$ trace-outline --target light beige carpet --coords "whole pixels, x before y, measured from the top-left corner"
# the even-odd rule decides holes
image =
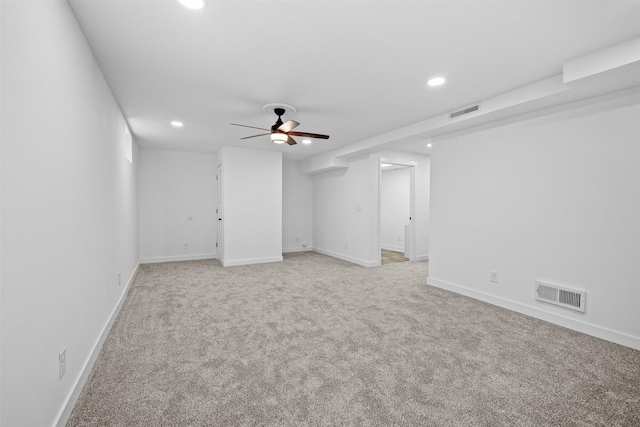
[[[287,254],[281,263],[221,268],[216,260],[142,265],[121,311],[67,424],[71,426],[279,426],[350,425],[379,426],[640,426],[640,352],[629,349],[426,285],[427,264],[404,262],[368,269],[311,252]]]

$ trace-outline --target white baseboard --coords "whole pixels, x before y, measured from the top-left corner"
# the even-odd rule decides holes
[[[391,245],[381,244],[381,248],[384,249],[390,250],[392,251],[404,253],[405,248],[404,247],[396,246]]]
[[[238,266],[242,265],[259,264],[264,263],[279,262],[283,261],[283,256],[275,256],[277,257],[258,258],[250,259],[232,260],[228,260],[220,261],[223,267]]]
[[[319,253],[350,262],[356,264],[366,267],[373,267],[380,266],[380,262],[370,262],[351,257],[343,254],[338,253],[317,248],[313,248],[314,251]]]
[[[67,422],[94,365],[105,341],[123,305],[131,285],[139,269],[141,262],[139,262],[130,277],[116,306],[113,310],[102,331],[94,345],[92,350],[82,368],[63,404],[52,425],[58,427],[64,427]]]
[[[481,292],[468,288],[431,277],[427,277],[427,284],[439,288],[451,291],[460,294],[526,315],[602,339],[638,350],[640,350],[640,338],[572,318],[517,302]]]
[[[428,254],[426,255],[420,255],[416,256],[412,259],[409,261],[427,261],[429,260],[429,256]]]
[[[290,253],[299,252],[312,251],[314,250],[310,247],[295,247],[293,248],[284,248],[282,249],[282,253]]]
[[[216,259],[217,253],[209,253],[207,254],[196,254],[190,255],[172,256],[162,257],[146,258],[142,258],[140,261],[141,264],[145,264],[166,262],[185,261],[199,260],[210,259]]]

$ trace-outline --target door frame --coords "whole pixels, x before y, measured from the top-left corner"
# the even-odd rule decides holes
[[[216,240],[216,258],[224,267],[224,220],[223,222],[224,214],[224,202],[223,179],[223,168],[222,164],[217,165],[216,178],[217,199],[216,214],[217,231]]]
[[[415,222],[416,216],[415,205],[415,168],[418,162],[412,161],[399,161],[388,158],[379,157],[378,162],[378,198],[377,221],[378,225],[377,242],[377,263],[381,266],[381,239],[382,225],[381,220],[382,198],[381,193],[382,167],[382,163],[396,165],[410,168],[410,203],[409,238],[409,242],[405,242],[405,247],[408,247],[408,251],[405,255],[411,262],[416,259],[415,251],[416,247],[416,231]]]

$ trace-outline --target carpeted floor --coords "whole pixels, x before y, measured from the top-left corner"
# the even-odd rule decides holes
[[[640,426],[640,352],[588,336],[426,285],[427,262],[404,262],[368,269],[312,252],[286,254],[282,263],[222,268],[215,260],[142,265],[120,314],[111,331],[68,422],[67,426],[305,426],[328,425],[401,426]]]

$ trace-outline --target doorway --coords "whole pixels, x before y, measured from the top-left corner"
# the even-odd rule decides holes
[[[415,164],[403,163],[397,163],[380,159],[379,176],[379,242],[380,265],[411,260],[415,257],[414,226],[414,178]]]

